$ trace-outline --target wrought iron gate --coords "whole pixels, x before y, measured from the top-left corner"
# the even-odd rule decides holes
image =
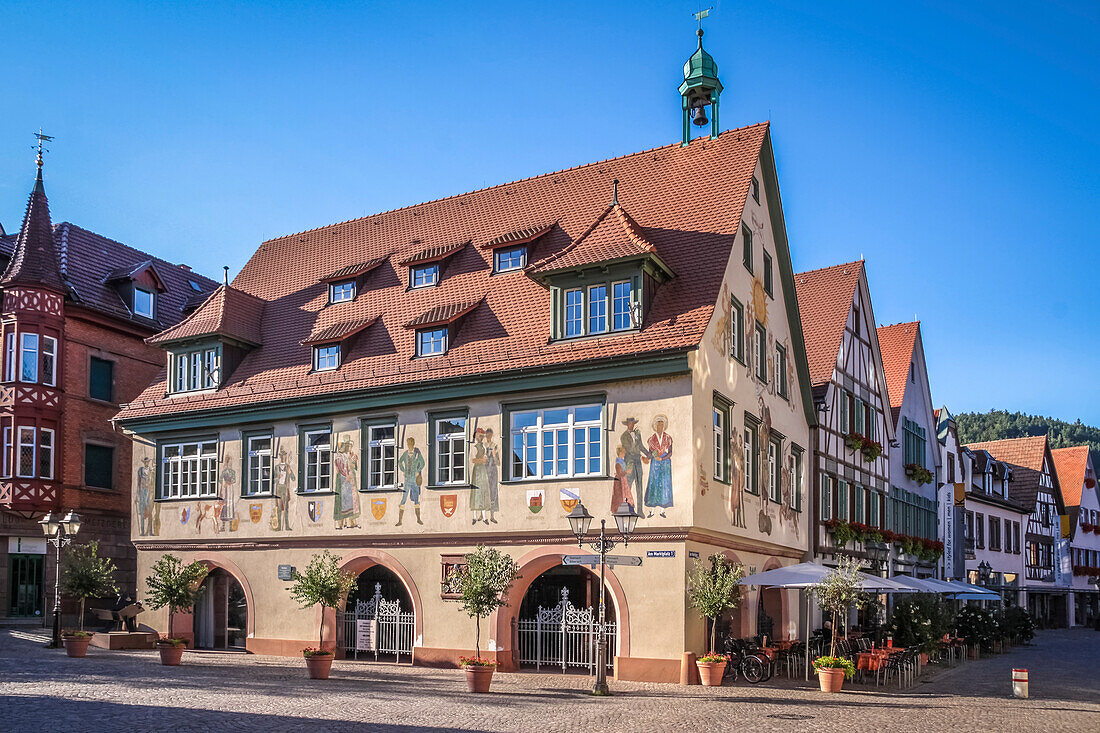
[[[342,612],[343,643],[346,657],[358,659],[360,655],[372,655],[377,662],[379,655],[395,655],[400,662],[402,655],[408,655],[410,663],[415,632],[415,616],[413,612],[402,612],[399,600],[387,600],[382,597],[381,583],[376,583],[374,594],[369,600],[357,600],[354,612]]]
[[[520,664],[534,664],[538,670],[543,665],[560,666],[563,672],[570,668],[583,668],[594,674],[596,666],[598,633],[598,609],[576,607],[570,602],[568,589],[562,588],[562,600],[555,606],[550,608],[538,607],[535,618],[517,621],[519,660]],[[606,623],[608,670],[613,669],[613,661],[617,651],[617,623]]]

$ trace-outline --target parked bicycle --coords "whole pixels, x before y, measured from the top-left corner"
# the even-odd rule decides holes
[[[772,677],[772,666],[766,654],[758,647],[743,640],[734,638],[726,638],[723,643],[723,653],[729,655],[731,661],[726,665],[724,679],[732,676],[732,680],[736,681],[739,675],[744,677],[746,681],[752,684],[766,681]]]

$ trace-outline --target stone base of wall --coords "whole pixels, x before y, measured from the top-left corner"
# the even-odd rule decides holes
[[[632,657],[618,657],[614,658],[615,680],[626,681],[680,683],[682,661],[678,659],[663,659]]]

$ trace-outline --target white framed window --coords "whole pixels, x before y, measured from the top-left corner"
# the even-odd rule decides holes
[[[21,373],[20,380],[24,382],[34,383],[38,382],[39,370],[39,338],[38,334],[32,333],[23,333],[21,336]]]
[[[448,346],[448,329],[446,326],[437,328],[427,329],[417,331],[417,356],[423,357],[439,355],[446,353]]]
[[[41,339],[41,383],[50,386],[56,386],[56,367],[57,341],[54,337],[44,336]]]
[[[774,441],[769,441],[768,461],[770,498],[774,503],[781,503],[782,499],[781,474],[781,469],[780,458],[781,452],[780,445]]]
[[[246,477],[245,490],[247,495],[268,495],[272,493],[272,437],[269,433],[265,435],[253,435],[247,436],[247,444]]]
[[[608,330],[607,311],[607,285],[596,285],[588,288],[588,334],[604,333]]]
[[[580,336],[584,334],[584,314],[583,291],[579,289],[572,289],[565,292],[565,336],[572,337]]]
[[[450,417],[434,419],[434,442],[433,453],[436,485],[461,485],[466,483],[466,444],[467,440],[466,417]]]
[[[329,287],[329,291],[330,303],[338,303],[353,300],[356,296],[356,284],[354,280],[331,283]]]
[[[626,330],[634,327],[633,312],[633,285],[630,280],[612,283],[612,330]]]
[[[756,376],[762,382],[766,383],[768,379],[767,366],[767,338],[765,329],[763,325],[757,322],[755,326],[755,340]]]
[[[775,376],[777,393],[780,397],[787,398],[788,394],[787,365],[787,353],[785,347],[781,344],[775,343]]]
[[[754,494],[758,493],[758,467],[759,463],[757,455],[757,424],[746,419],[744,434],[744,491]]]
[[[46,428],[39,428],[38,435],[38,477],[44,479],[53,479],[54,475],[54,438],[55,434],[54,430]]]
[[[741,362],[745,362],[745,340],[744,307],[737,299],[731,297],[730,338],[730,355]]]
[[[336,370],[340,365],[340,344],[328,344],[326,345],[319,345],[314,347],[314,371],[327,371]]]
[[[377,489],[394,488],[396,484],[396,425],[372,425],[367,428],[368,446],[368,489]]]
[[[11,472],[12,438],[12,429],[10,425],[6,425],[3,429],[3,447],[2,470],[2,476],[6,478],[11,478]]]
[[[494,250],[494,271],[499,273],[519,270],[526,266],[527,260],[527,247],[523,245],[512,247]]]
[[[153,320],[155,307],[155,294],[151,291],[138,287],[134,287],[133,296],[134,313]]]
[[[437,284],[439,280],[439,275],[440,267],[438,262],[421,265],[416,265],[411,267],[410,272],[410,288],[420,288],[433,286]]]
[[[35,476],[36,443],[35,436],[36,431],[34,427],[20,426],[18,432],[17,475],[20,477],[31,478]]]
[[[220,350],[217,346],[209,348],[175,354],[172,362],[173,366],[173,392],[183,392],[217,388],[220,383]]]
[[[217,475],[218,461],[216,451],[217,445],[215,440],[207,441],[191,441],[166,444],[161,446],[161,484],[158,498],[165,499],[212,497],[217,495]]]
[[[803,451],[796,447],[792,447],[792,506],[795,511],[801,511],[802,509],[804,475],[803,474]]]
[[[714,466],[714,478],[721,481],[725,480],[727,442],[725,425],[726,421],[725,411],[713,406],[713,444]]]
[[[603,405],[596,404],[517,411],[510,414],[511,460],[511,478],[517,480],[598,476],[603,474]]]
[[[11,382],[15,381],[16,375],[17,360],[16,353],[16,333],[10,332],[5,335],[5,381]]]
[[[305,466],[304,475],[303,492],[318,492],[331,490],[332,460],[331,429],[327,428],[309,430],[304,433],[304,460]]]

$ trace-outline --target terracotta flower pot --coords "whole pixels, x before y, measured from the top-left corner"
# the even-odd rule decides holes
[[[162,665],[167,666],[176,666],[180,665],[183,653],[185,649],[185,645],[157,644],[160,656]]]
[[[727,663],[725,662],[706,662],[696,661],[702,685],[707,686],[721,686],[722,684],[724,673]]]
[[[472,693],[489,693],[491,681],[496,666],[468,665],[463,667],[465,673],[468,691]]]
[[[841,691],[845,677],[845,670],[841,669],[823,668],[817,670],[820,689],[823,692],[833,693]]]
[[[329,679],[331,668],[334,658],[334,654],[328,653],[326,654],[316,654],[305,657],[306,665],[310,679]]]
[[[926,653],[921,652],[920,657],[922,666],[923,665],[928,665],[929,663],[929,655]]]
[[[85,656],[92,639],[91,635],[86,637],[65,637],[63,641],[66,652],[69,657],[76,657],[81,658]]]

